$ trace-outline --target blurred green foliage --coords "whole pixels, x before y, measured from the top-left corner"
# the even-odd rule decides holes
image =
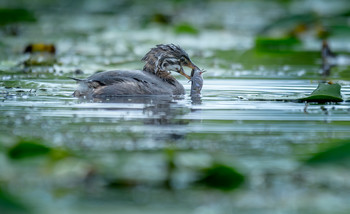
[[[235,169],[231,167],[221,164],[214,164],[212,167],[204,169],[202,172],[203,173],[202,177],[197,182],[208,187],[215,188],[223,190],[231,190],[235,189],[243,184],[245,179],[244,175],[240,173]]]
[[[288,50],[292,49],[298,45],[302,44],[301,43],[300,40],[294,37],[275,38],[265,37],[257,37],[255,41],[255,48],[258,50],[279,50],[288,49]]]
[[[25,205],[18,199],[13,196],[3,189],[2,189],[0,185],[0,213],[5,214],[19,214],[23,213],[27,214],[31,213]]]
[[[195,27],[192,25],[188,23],[181,23],[177,25],[176,25],[174,29],[175,33],[180,34],[187,34],[198,35],[200,31]]]
[[[27,158],[40,156],[49,154],[52,150],[50,148],[44,145],[38,143],[38,140],[34,140],[24,139],[26,140],[21,140],[16,144],[8,150],[8,156],[12,159],[23,159]]]
[[[0,26],[10,24],[24,22],[35,22],[36,20],[35,15],[30,11],[26,9],[16,9],[4,8],[0,8]]]
[[[333,164],[346,163],[348,166],[350,162],[350,140],[346,140],[346,141],[337,142],[338,145],[330,148],[324,151],[322,151],[313,155],[312,157],[305,161],[306,164],[311,165]]]

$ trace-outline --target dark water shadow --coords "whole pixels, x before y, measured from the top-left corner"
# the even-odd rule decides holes
[[[175,100],[180,100],[184,98],[182,97],[178,97],[159,95],[154,95],[150,96],[125,96],[105,97],[100,98],[84,99],[78,99],[81,101],[85,101],[103,103],[121,103],[140,104],[149,104],[162,103],[166,102],[169,103],[177,101]]]

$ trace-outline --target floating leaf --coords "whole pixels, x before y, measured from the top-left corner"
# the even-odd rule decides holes
[[[349,162],[350,160],[350,142],[349,140],[336,146],[324,151],[320,152],[316,154],[306,161],[306,164],[311,164],[309,165],[316,164],[329,164],[340,163]]]
[[[180,34],[191,34],[195,35],[199,34],[199,30],[193,26],[188,23],[182,23],[178,25],[175,28],[175,33]]]
[[[257,37],[255,41],[255,48],[259,50],[269,50],[284,49],[288,48],[289,49],[301,43],[300,40],[295,37],[285,37],[281,38],[261,37]]]
[[[40,156],[50,153],[51,149],[48,147],[38,143],[34,141],[25,140],[19,142],[11,148],[10,148],[8,152],[8,156],[13,159],[21,159]]]
[[[244,182],[245,178],[241,173],[237,172],[234,168],[227,166],[219,164],[216,164],[211,167],[204,170],[203,172],[203,176],[202,178],[198,180],[198,183],[205,185],[209,187],[215,188],[223,190],[232,190],[240,186]]]
[[[21,22],[32,22],[36,21],[36,19],[33,13],[25,9],[14,9],[4,8],[0,8],[0,25],[4,25],[9,24]]]
[[[336,84],[320,83],[319,83],[318,87],[312,92],[310,96],[303,98],[299,99],[300,101],[307,102],[318,102],[322,103],[327,102],[342,102],[343,100],[341,94],[341,85],[337,83]]]

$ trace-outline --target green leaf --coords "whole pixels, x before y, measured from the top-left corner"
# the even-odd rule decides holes
[[[5,191],[0,188],[0,213],[13,214],[25,213],[29,213],[28,208],[24,205],[17,199]]]
[[[312,92],[310,96],[303,98],[299,99],[300,101],[305,102],[318,102],[322,103],[327,102],[342,102],[343,100],[341,94],[341,85],[337,83],[336,84],[320,83],[319,83],[318,87]]]
[[[19,142],[11,148],[10,148],[8,152],[8,156],[12,159],[22,159],[27,158],[40,156],[45,155],[51,152],[51,149],[48,147],[41,144],[39,144],[34,141],[25,140]]]
[[[195,35],[199,34],[199,30],[193,26],[188,23],[182,23],[178,25],[177,25],[174,30],[175,30],[175,33],[180,34],[190,34]]]
[[[350,160],[350,140],[347,140],[344,144],[344,142],[339,145],[336,146],[324,151],[318,153],[314,155],[309,159],[305,161],[305,163],[310,165],[323,164],[331,164],[349,162]]]
[[[0,25],[4,25],[21,22],[35,22],[36,20],[36,19],[33,13],[25,9],[14,9],[4,8],[0,8]]]
[[[279,30],[279,31],[288,29],[289,30],[293,28],[297,25],[301,23],[303,23],[309,25],[315,22],[319,18],[312,13],[307,13],[303,14],[295,14],[287,15],[284,17],[280,17],[263,28],[259,33],[260,35],[263,34],[265,35],[272,31],[274,31]]]
[[[211,167],[204,170],[203,171],[203,176],[198,181],[198,183],[205,185],[209,187],[215,188],[223,190],[232,190],[240,186],[244,182],[245,178],[241,173],[237,172],[234,168],[224,165],[218,164],[216,164]]]
[[[273,38],[270,37],[257,37],[255,41],[255,48],[259,50],[264,50],[289,49],[296,46],[297,45],[301,44],[300,40],[294,37]]]

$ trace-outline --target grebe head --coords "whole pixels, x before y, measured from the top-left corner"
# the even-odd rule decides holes
[[[145,66],[144,66],[143,70],[153,73],[160,76],[165,72],[166,73],[173,71],[177,72],[184,76],[189,80],[192,78],[184,72],[183,66],[186,66],[192,69],[197,69],[198,67],[194,64],[193,64],[188,55],[182,48],[178,46],[173,44],[169,44],[165,45],[161,44],[150,50],[142,59],[142,60],[146,62]]]

